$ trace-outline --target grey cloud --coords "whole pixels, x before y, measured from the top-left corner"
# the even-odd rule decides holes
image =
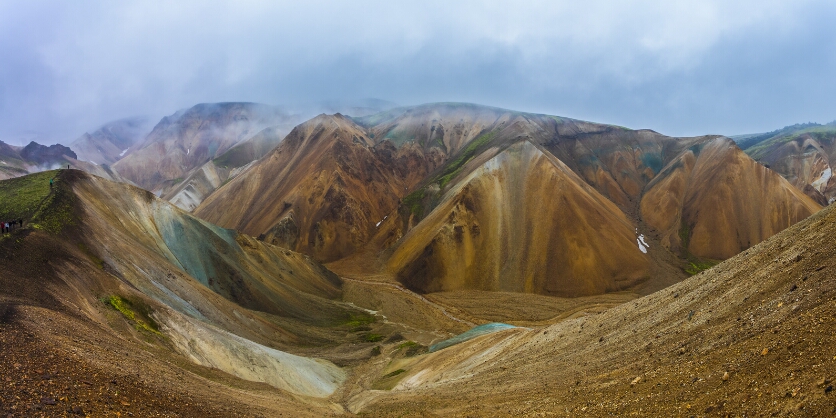
[[[0,140],[15,143],[15,139],[35,132],[53,141],[67,141],[108,121],[138,114],[158,118],[199,102],[246,101],[291,105],[330,100],[345,101],[374,97],[405,104],[439,101],[465,101],[656,130],[671,135],[765,131],[788,124],[810,120],[824,122],[836,119],[833,76],[836,65],[836,31],[828,21],[836,6],[827,1],[690,1],[676,2],[644,1],[420,2],[67,2],[0,2]]]

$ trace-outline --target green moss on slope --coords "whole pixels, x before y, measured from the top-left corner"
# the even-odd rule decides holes
[[[116,295],[112,295],[103,299],[104,303],[122,314],[124,318],[130,322],[138,331],[145,331],[154,334],[160,334],[158,323],[151,317],[151,310],[149,306],[142,302],[137,300],[133,301]]]

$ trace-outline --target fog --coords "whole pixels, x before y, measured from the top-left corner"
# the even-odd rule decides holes
[[[836,119],[836,26],[829,21],[836,15],[836,1],[561,1],[504,2],[264,1],[207,2],[199,1],[52,2],[0,0],[0,140],[13,144],[67,142],[108,122],[125,117],[144,116],[154,120],[201,102],[249,101],[308,111],[363,107],[369,98],[405,105],[442,101],[461,101],[655,130],[669,135],[736,134],[767,131],[798,122],[828,122]]]

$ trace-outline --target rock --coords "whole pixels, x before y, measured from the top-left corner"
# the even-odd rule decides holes
[[[797,289],[799,287],[795,284],[793,284],[790,289],[790,293],[791,292]]]
[[[639,376],[637,377],[631,381],[630,385],[631,387],[636,385],[637,384],[641,381],[641,376]]]
[[[41,399],[41,403],[45,405],[56,405],[57,402],[55,398],[49,397],[44,397]]]
[[[762,356],[766,356],[769,352],[769,349],[768,348],[764,348],[761,353]]]
[[[833,390],[833,386],[831,385],[829,385],[824,389],[825,393],[829,393]]]
[[[723,376],[722,377],[722,381],[728,381],[729,377],[729,373],[728,372],[724,372]]]
[[[79,406],[75,406],[71,408],[70,412],[77,415],[84,415],[84,413],[83,409]]]

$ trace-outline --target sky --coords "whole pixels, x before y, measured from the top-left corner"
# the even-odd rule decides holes
[[[447,101],[468,102],[653,130],[669,135],[736,134],[763,132],[800,122],[830,123],[836,117],[836,1],[705,0],[689,1],[552,0],[548,1],[197,1],[0,1],[0,140],[13,144],[67,142],[110,121],[130,116],[146,116],[154,120],[201,102],[250,101],[291,107],[326,101],[352,101],[374,98],[405,105]]]

